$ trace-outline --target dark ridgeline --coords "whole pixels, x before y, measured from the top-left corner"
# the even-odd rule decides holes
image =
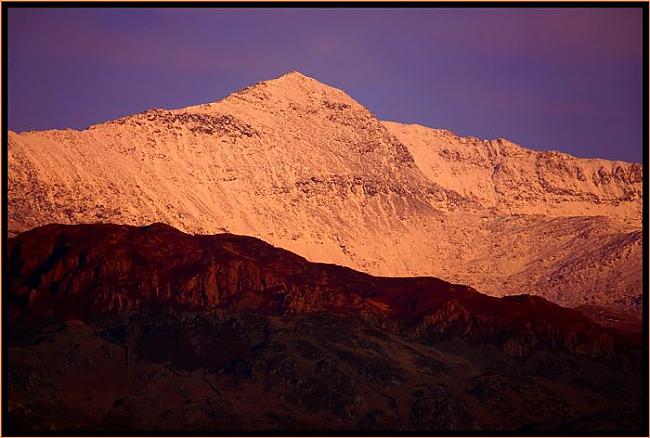
[[[15,430],[183,430],[526,430],[539,431],[640,430],[642,419],[641,369],[642,336],[604,328],[577,312],[529,295],[496,298],[434,278],[378,278],[339,266],[315,263],[254,238],[231,235],[191,236],[161,223],[143,227],[96,225],[46,225],[8,240],[9,273],[7,297],[10,331],[10,419]]]

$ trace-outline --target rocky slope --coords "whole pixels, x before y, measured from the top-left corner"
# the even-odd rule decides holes
[[[640,345],[634,336],[601,327],[574,310],[562,308],[541,298],[525,295],[500,298],[490,297],[465,286],[452,284],[430,277],[408,278],[375,277],[334,265],[309,263],[306,259],[253,238],[230,235],[192,236],[162,224],[140,227],[105,225],[50,225],[34,229],[8,241],[9,270],[13,273],[7,290],[10,322],[21,323],[52,318],[90,320],[105,314],[129,315],[161,311],[202,311],[217,309],[254,312],[274,316],[286,316],[318,312],[352,314],[396,332],[428,340],[457,335],[476,342],[493,344],[516,357],[523,357],[540,348],[557,349],[579,355],[610,356],[620,347]]]
[[[352,317],[319,313],[284,318],[222,312],[159,320],[123,319],[85,323],[73,321],[10,331],[8,391],[7,434],[126,434],[144,430],[154,435],[171,431],[204,432],[211,435],[229,432],[371,431],[378,433],[393,431],[437,431],[445,435],[451,431],[591,434],[644,435],[641,371],[625,363],[615,365],[539,350],[523,362],[494,349],[471,345],[457,338],[427,346],[396,335]]]
[[[639,166],[571,158],[563,155],[537,154],[504,142],[462,150],[441,145],[433,133],[413,135],[410,128],[384,123],[344,93],[296,72],[233,93],[219,102],[175,110],[153,110],[79,130],[9,133],[9,228],[13,234],[48,223],[107,222],[140,225],[161,221],[193,234],[227,232],[255,236],[315,261],[336,263],[379,275],[430,275],[465,284],[495,296],[524,293],[538,294],[565,305],[606,306],[639,314],[641,290],[640,189]]]
[[[161,224],[141,228],[113,225],[47,225],[9,240],[8,259],[11,273],[5,297],[9,307],[9,339],[8,416],[11,433],[162,430],[243,431],[263,430],[496,431],[588,431],[631,432],[643,430],[641,337],[598,326],[577,312],[531,296],[496,298],[434,278],[377,278],[339,266],[314,263],[253,238],[232,235],[192,236]]]
[[[604,216],[617,219],[634,227],[640,227],[642,214],[642,191],[643,169],[641,164],[597,159],[579,159],[568,154],[554,151],[542,152],[526,149],[505,139],[485,140],[473,137],[460,137],[447,130],[433,129],[418,125],[409,125],[392,122],[382,122],[401,141],[406,145],[413,156],[419,169],[431,180],[450,190],[454,190],[487,208],[492,208],[506,214],[538,214],[548,216]]]

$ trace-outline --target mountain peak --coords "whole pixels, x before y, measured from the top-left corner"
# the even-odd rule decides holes
[[[307,90],[326,89],[332,89],[334,88],[318,80],[306,75],[299,71],[294,70],[272,79],[262,81],[256,85],[268,86],[295,87]]]
[[[190,233],[229,232],[254,236],[294,251],[314,261],[342,264],[378,275],[431,275],[470,285],[493,295],[527,292],[537,294],[565,305],[605,305],[640,314],[642,283],[642,167],[616,162],[577,159],[566,155],[542,153],[499,142],[459,136],[415,125],[383,124],[369,110],[342,91],[294,71],[233,93],[217,102],[170,110],[150,110],[80,131],[33,132],[9,136],[9,228],[16,233],[45,223],[111,222],[131,224],[163,222]]]
[[[316,80],[308,76],[297,70],[292,70],[282,75],[275,79],[278,80],[282,79],[285,80],[303,80],[307,79],[314,80]]]
[[[212,110],[224,103],[238,105],[244,103],[248,105],[262,106],[275,108],[293,105],[297,105],[303,108],[320,106],[324,103],[331,105],[341,105],[365,110],[365,108],[342,90],[308,76],[297,70],[293,70],[275,78],[261,81],[228,95],[224,100],[207,105]],[[193,110],[204,111],[206,107],[201,106],[189,107]]]

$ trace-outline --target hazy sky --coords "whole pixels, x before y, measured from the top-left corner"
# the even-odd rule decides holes
[[[154,107],[171,108],[218,100],[236,89],[295,70],[342,89],[383,119],[450,129],[459,134],[488,138],[503,137],[532,148],[562,150],[579,156],[642,161],[642,9],[431,9],[245,10],[223,9],[18,9],[9,10],[8,44],[9,128],[15,130],[82,127]]]

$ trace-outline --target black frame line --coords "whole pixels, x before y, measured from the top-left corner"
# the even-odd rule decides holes
[[[649,387],[648,366],[649,309],[648,296],[649,275],[648,240],[648,182],[649,139],[648,126],[648,49],[648,1],[586,1],[548,2],[538,1],[470,1],[464,2],[442,1],[438,2],[430,1],[274,1],[266,1],[205,1],[136,1],[130,2],[108,1],[36,1],[32,2],[6,1],[1,2],[2,18],[2,137],[1,160],[2,182],[1,188],[2,200],[1,210],[2,218],[2,289],[7,286],[8,264],[6,253],[8,238],[8,96],[8,13],[11,8],[128,8],[157,9],[161,8],[244,9],[310,8],[337,9],[405,9],[410,8],[433,9],[501,8],[505,9],[522,8],[638,8],[642,10],[643,56],[642,71],[643,113],[643,219],[643,237],[642,241],[643,261],[643,303],[642,310],[644,345],[643,366],[645,370],[643,383],[646,396],[644,403],[644,427],[636,433],[627,431],[612,433],[594,431],[588,432],[528,432],[524,430],[514,431],[308,431],[231,431],[224,430],[210,431],[85,431],[45,431],[40,435],[25,433],[12,433],[6,421],[8,410],[7,380],[8,376],[8,360],[6,322],[8,318],[6,297],[2,294],[2,421],[1,436],[34,436],[71,437],[94,436],[145,437],[152,436],[175,437],[183,436],[198,437],[209,436],[254,437],[268,436],[273,437],[315,437],[328,436],[339,437],[362,436],[390,437],[401,436],[417,437],[432,436],[467,437],[481,436],[490,437],[518,437],[522,436],[539,437],[575,437],[648,436],[648,391]]]

